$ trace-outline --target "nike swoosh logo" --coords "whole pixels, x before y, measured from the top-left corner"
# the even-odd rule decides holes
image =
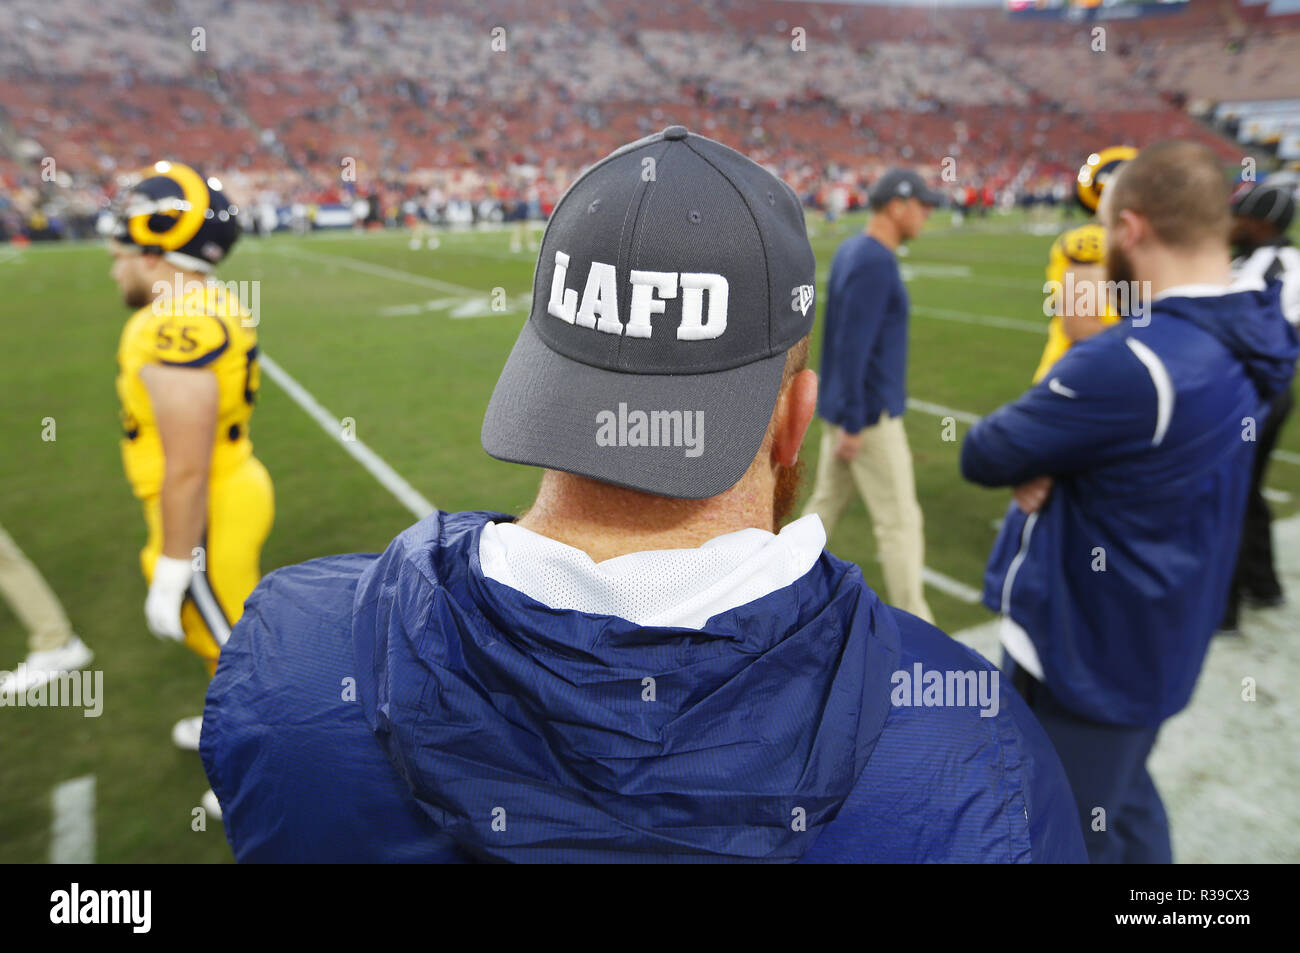
[[[1077,398],[1077,392],[1070,388],[1060,383],[1059,378],[1054,377],[1049,380],[1049,389],[1053,392],[1069,398]]]

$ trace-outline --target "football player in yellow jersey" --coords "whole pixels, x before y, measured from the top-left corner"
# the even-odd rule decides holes
[[[1104,227],[1092,222],[1063,233],[1052,245],[1046,273],[1051,318],[1048,331],[1048,340],[1032,381],[1038,383],[1075,342],[1092,336],[1118,321],[1119,317],[1106,295],[1099,292],[1105,279],[1106,238]],[[1137,155],[1137,150],[1127,146],[1115,146],[1090,155],[1077,176],[1076,198],[1088,213],[1096,214],[1106,184],[1123,163]]]
[[[128,307],[137,309],[123,328],[118,351],[117,391],[121,403],[123,460],[128,480],[142,504],[149,537],[139,559],[149,588],[144,610],[148,627],[156,636],[185,642],[214,674],[219,651],[260,577],[260,551],[273,522],[273,488],[267,471],[253,454],[249,426],[259,381],[256,320],[241,304],[239,295],[211,278],[212,268],[227,255],[238,236],[235,211],[218,182],[178,163],[160,162],[129,191],[111,243],[113,276]],[[173,730],[173,740],[181,747],[197,750],[202,717],[182,719]],[[211,814],[216,799],[204,798]]]

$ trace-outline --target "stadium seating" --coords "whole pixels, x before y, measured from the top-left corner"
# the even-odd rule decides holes
[[[857,191],[888,163],[906,161],[936,167],[945,156],[961,162],[963,179],[1000,189],[1033,179],[1067,177],[1079,162],[1079,144],[1186,136],[1209,142],[1229,159],[1240,150],[1182,110],[1182,103],[1289,95],[1300,56],[1300,17],[1265,17],[1258,4],[1199,3],[1170,16],[1107,23],[1106,51],[1094,51],[1086,24],[1008,18],[1001,10],[783,2],[774,0],[697,5],[686,0],[532,3],[522,0],[381,0],[175,0],[167,5],[136,0],[88,7],[77,0],[8,0],[0,9],[0,175],[14,208],[43,200],[38,160],[50,155],[96,203],[113,191],[115,176],[164,152],[198,164],[245,188],[307,203],[338,192],[340,164],[351,157],[367,187],[394,201],[432,187],[506,192],[512,169],[527,164],[553,187],[627,137],[681,121],[744,149],[788,178],[812,200],[831,178]]]

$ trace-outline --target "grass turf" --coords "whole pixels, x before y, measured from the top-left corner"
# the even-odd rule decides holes
[[[200,712],[207,678],[197,658],[146,633],[137,554],[144,541],[144,522],[120,471],[114,355],[125,312],[108,277],[109,257],[95,244],[12,249],[0,262],[3,400],[0,417],[0,522],[45,575],[104,672],[103,717],[86,719],[79,709],[0,709],[0,862],[40,862],[50,856],[51,790],[61,781],[91,773],[97,778],[97,860],[127,862],[213,862],[231,859],[219,822],[193,832],[190,815],[206,785],[197,755],[173,749],[168,735],[175,719]],[[261,281],[261,346],[338,418],[353,418],[356,434],[439,508],[520,511],[532,499],[539,471],[492,461],[478,447],[479,424],[496,376],[525,317],[536,252],[512,252],[507,232],[443,234],[436,249],[410,249],[406,232],[244,239],[221,277]],[[970,413],[984,414],[1025,390],[1046,338],[1040,331],[980,323],[990,317],[1043,326],[1041,284],[1051,234],[1028,233],[1017,218],[980,220],[955,229],[940,214],[904,257],[914,309],[909,356],[910,396]],[[257,452],[276,481],[276,523],[263,556],[263,571],[333,552],[378,551],[413,517],[265,375],[252,430]],[[967,485],[957,471],[963,423],[946,442],[941,417],[913,411],[906,418],[926,525],[927,565],[976,589],[1008,494]],[[868,517],[855,501],[829,544],[836,554],[859,563],[873,587],[881,584]],[[988,619],[984,609],[930,588],[927,594],[941,626],[951,632]],[[821,285],[836,245],[862,225],[851,216],[833,226],[813,219]],[[12,667],[25,653],[25,633],[0,601],[0,667]],[[1300,467],[1277,461],[1266,483],[1300,501]],[[815,424],[804,450],[809,485],[815,470],[819,429]],[[512,309],[502,314],[485,307],[495,289],[503,289]],[[1290,427],[1280,447],[1300,453],[1300,432]],[[54,418],[58,439],[42,441],[43,419]],[[1274,506],[1280,517],[1297,511],[1290,499]]]

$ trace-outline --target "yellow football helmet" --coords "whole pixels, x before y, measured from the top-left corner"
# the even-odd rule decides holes
[[[1058,271],[1063,274],[1071,265],[1094,264],[1104,264],[1106,259],[1106,231],[1100,224],[1088,223],[1065,232],[1055,241],[1049,254],[1049,272]]]
[[[179,267],[207,273],[226,257],[239,235],[237,207],[226,198],[219,179],[207,178],[188,166],[175,162],[159,161],[141,175],[134,178],[120,199],[112,236],[116,242],[136,247],[147,253],[159,254]]]
[[[1092,214],[1096,213],[1102,193],[1107,182],[1124,162],[1136,157],[1138,150],[1130,146],[1113,146],[1090,155],[1078,172],[1076,188],[1076,197],[1085,210]]]

